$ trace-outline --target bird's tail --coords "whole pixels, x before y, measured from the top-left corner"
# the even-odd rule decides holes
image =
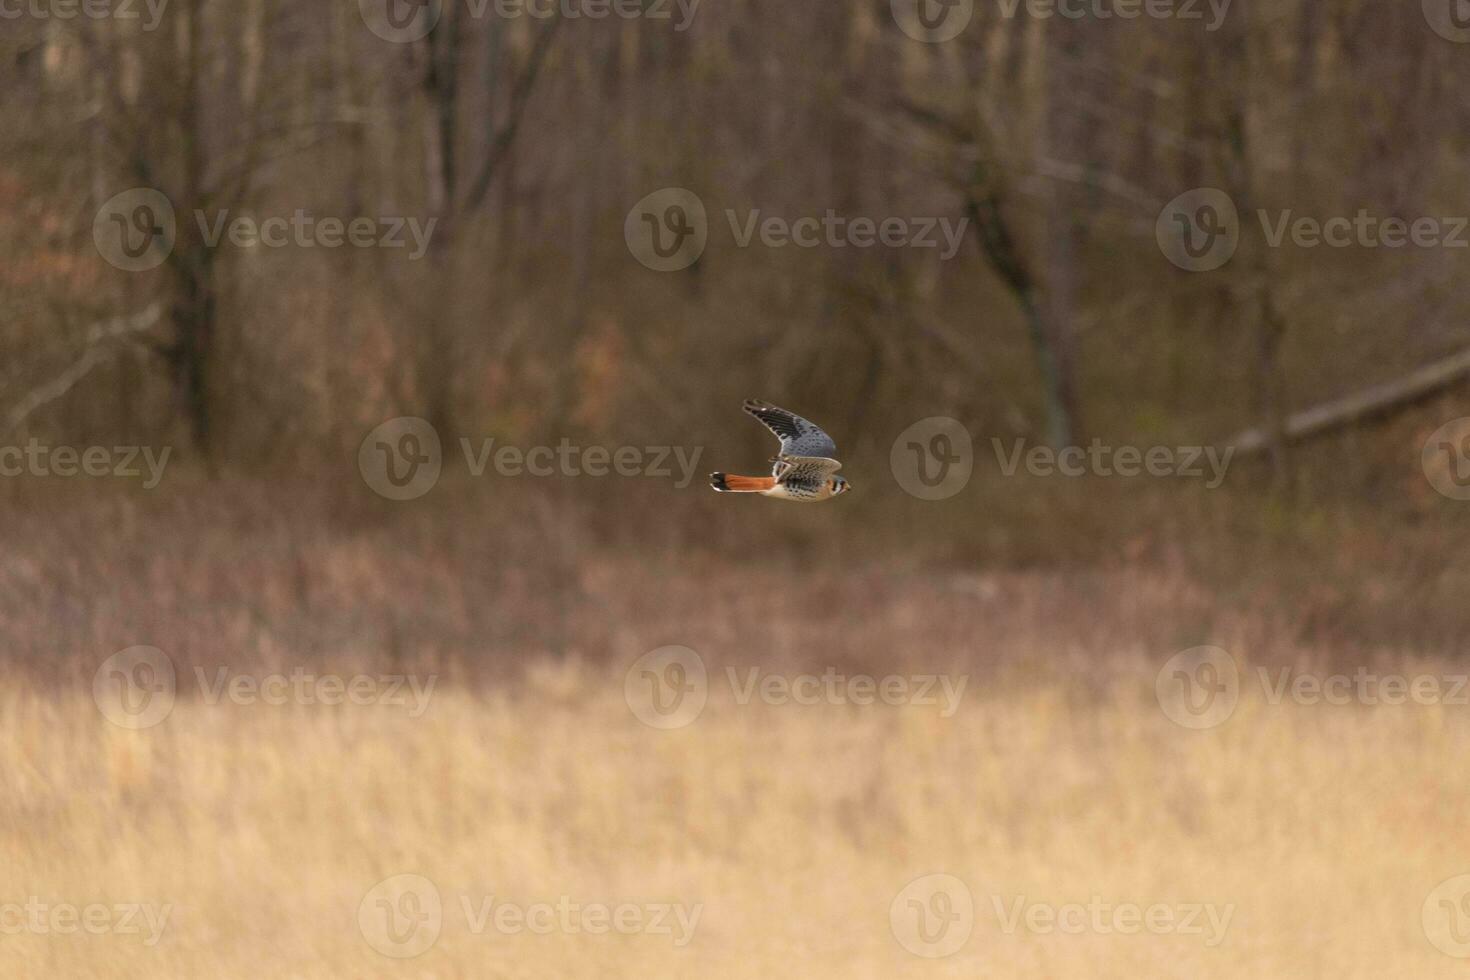
[[[719,472],[711,473],[710,479],[712,488],[719,492],[746,493],[759,493],[772,489],[776,484],[776,480],[772,477],[756,477],[729,475]]]

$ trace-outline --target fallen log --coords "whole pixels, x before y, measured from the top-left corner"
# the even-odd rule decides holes
[[[1358,392],[1291,415],[1285,422],[1283,434],[1287,443],[1298,443],[1342,428],[1354,423],[1387,415],[1437,394],[1470,376],[1470,349],[1466,349],[1420,368],[1403,378],[1378,384]],[[1240,433],[1226,443],[1239,454],[1248,455],[1268,451],[1271,444],[1270,432],[1261,428],[1251,428]]]

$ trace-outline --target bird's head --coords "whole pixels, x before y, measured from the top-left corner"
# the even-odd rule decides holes
[[[831,479],[831,489],[833,496],[840,495],[852,489],[851,484],[843,477],[838,476]]]

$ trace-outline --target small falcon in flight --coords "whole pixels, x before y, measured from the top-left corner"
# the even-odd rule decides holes
[[[773,498],[805,502],[816,502],[830,499],[851,489],[850,482],[836,474],[843,464],[836,460],[836,446],[828,435],[811,422],[791,412],[758,401],[748,400],[743,403],[743,410],[758,419],[780,439],[780,452],[772,461],[774,465],[772,477],[731,476],[721,472],[711,473],[711,485],[717,492],[756,493]]]

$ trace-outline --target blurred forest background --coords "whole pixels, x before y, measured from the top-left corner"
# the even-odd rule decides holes
[[[845,451],[885,448],[904,420],[949,413],[979,433],[1067,442],[1221,443],[1252,426],[1282,427],[1291,413],[1396,377],[1469,346],[1462,250],[1266,247],[1258,221],[1246,218],[1240,254],[1222,270],[1191,274],[1166,262],[1154,239],[1163,204],[1200,185],[1227,189],[1247,217],[1257,208],[1310,216],[1448,217],[1465,209],[1466,50],[1432,31],[1417,4],[1236,2],[1219,23],[1204,3],[1197,19],[1040,18],[983,3],[958,39],[921,44],[898,29],[887,1],[800,5],[728,0],[658,19],[475,16],[476,5],[448,3],[427,38],[395,45],[366,29],[358,4],[174,1],[151,32],[147,20],[12,19],[0,43],[3,169],[3,403],[6,436],[165,442],[236,467],[307,465],[354,451],[365,430],[394,415],[423,415],[445,430],[520,441],[717,444],[741,398],[801,395],[799,407],[840,433]],[[736,248],[724,214],[972,217],[956,259],[908,248]],[[438,222],[426,257],[410,262],[406,250],[208,247],[190,215],[410,216]],[[655,274],[632,260],[621,230],[633,203],[664,186],[685,186],[705,199],[713,229],[707,253],[686,272]],[[180,240],[164,268],[130,275],[97,260],[91,220],[113,194],[138,186],[161,189],[179,211]],[[1383,456],[1349,436],[1311,490],[1358,493],[1382,477]],[[31,398],[85,359],[86,376]]]
[[[1320,714],[1292,704],[1187,744],[1152,702],[1157,667],[1185,647],[1218,643],[1246,664],[1462,666],[1470,631],[1470,504],[1445,494],[1424,460],[1431,434],[1470,412],[1470,248],[1273,245],[1256,215],[1454,221],[1470,214],[1470,51],[1457,0],[1192,3],[1198,17],[1050,17],[986,0],[956,38],[931,44],[904,30],[905,0],[639,2],[640,17],[506,16],[472,0],[173,0],[134,19],[42,16],[32,1],[0,26],[0,445],[171,447],[164,481],[0,478],[0,638],[18,686],[0,695],[0,743],[13,759],[0,800],[0,854],[19,879],[57,891],[162,894],[189,907],[159,952],[7,939],[25,976],[365,975],[387,969],[342,923],[375,880],[415,867],[597,897],[622,890],[709,900],[711,925],[684,961],[630,946],[492,947],[461,935],[416,963],[436,976],[545,975],[744,975],[814,956],[833,975],[901,976],[928,966],[894,947],[882,915],[905,880],[938,869],[995,871],[1010,889],[1234,900],[1248,913],[1220,954],[1108,939],[1094,947],[978,941],[948,965],[1054,975],[1429,975],[1459,965],[1424,942],[1417,904],[1435,883],[1470,866],[1449,815],[1469,734],[1461,708]],[[976,677],[957,728],[915,715],[714,705],[701,723],[656,742],[625,711],[622,670],[670,642],[700,650],[710,667],[950,671]],[[182,697],[172,720],[145,734],[110,730],[86,696],[98,661],[136,643],[166,650],[186,685],[193,667],[407,671],[441,678],[441,707],[421,725],[297,706],[270,716]],[[705,471],[760,472],[773,446],[739,408],[751,396],[799,411],[833,433],[857,492],[816,509],[713,494]],[[696,480],[470,477],[449,463],[459,437],[505,444],[702,447]],[[1239,450],[1219,490],[1197,480],[1004,474],[991,443],[1219,447]],[[958,254],[902,247],[740,247],[725,216],[818,217],[968,220]],[[427,249],[211,246],[193,216],[433,220]],[[445,446],[446,476],[422,499],[396,504],[371,491],[357,465],[367,433],[401,415],[431,420]],[[974,437],[975,475],[964,492],[935,503],[905,493],[888,462],[897,435],[933,415],[959,419]],[[709,246],[689,268],[663,273],[642,265],[624,235],[631,208],[670,186],[694,192],[708,209]],[[1171,201],[1202,186],[1225,190],[1240,212],[1240,248],[1222,268],[1193,272],[1171,262],[1158,237]],[[101,208],[135,187],[160,191],[177,211],[177,242],[157,268],[130,273],[102,255],[93,235]],[[389,9],[418,12],[396,41],[382,35]]]
[[[404,32],[385,31],[381,3],[174,0],[155,18],[10,18],[0,44],[0,203],[1,440],[173,446],[173,484],[194,471],[324,498],[321,519],[382,516],[352,464],[366,433],[396,415],[432,420],[452,457],[458,436],[516,444],[707,447],[701,472],[766,458],[765,436],[735,411],[745,396],[786,403],[832,430],[860,489],[830,521],[865,531],[840,545],[786,513],[747,527],[698,483],[679,492],[649,480],[481,480],[465,491],[482,522],[530,495],[548,534],[580,523],[592,538],[679,548],[707,539],[748,554],[815,554],[832,547],[1010,565],[1195,551],[1233,578],[1263,567],[1245,537],[1281,543],[1284,563],[1308,546],[1316,563],[1364,564],[1342,553],[1351,526],[1369,554],[1414,546],[1414,565],[1433,578],[1453,567],[1466,536],[1466,508],[1434,491],[1418,460],[1429,433],[1470,410],[1463,379],[1470,336],[1462,248],[1270,247],[1256,210],[1307,217],[1448,218],[1466,213],[1467,53],[1418,5],[1353,1],[1177,5],[1192,17],[1080,18],[983,3],[955,39],[926,44],[902,29],[903,2],[642,4],[645,18],[500,16],[497,5],[430,2]],[[1095,437],[1110,445],[1244,445],[1218,492],[1187,480],[1004,477],[990,440],[1085,445]],[[739,247],[724,212],[794,219],[834,211],[845,216],[969,219],[959,253],[945,262],[933,248]],[[422,259],[408,249],[210,246],[194,218],[288,216],[436,221]],[[881,465],[898,432],[936,414],[960,419],[975,437],[976,479],[954,500],[916,507]],[[709,248],[689,269],[658,273],[636,262],[622,232],[630,207],[669,185],[692,189],[709,209]],[[130,273],[99,259],[92,226],[105,201],[136,186],[161,190],[178,212],[178,241],[162,267]],[[1155,235],[1166,203],[1199,186],[1225,189],[1242,215],[1239,252],[1222,269],[1188,272],[1167,260]],[[0,493],[66,496],[54,481],[6,480]],[[1381,403],[1419,369],[1452,368]],[[1296,417],[1325,405],[1331,425],[1315,428]],[[409,509],[455,498],[453,485]]]

